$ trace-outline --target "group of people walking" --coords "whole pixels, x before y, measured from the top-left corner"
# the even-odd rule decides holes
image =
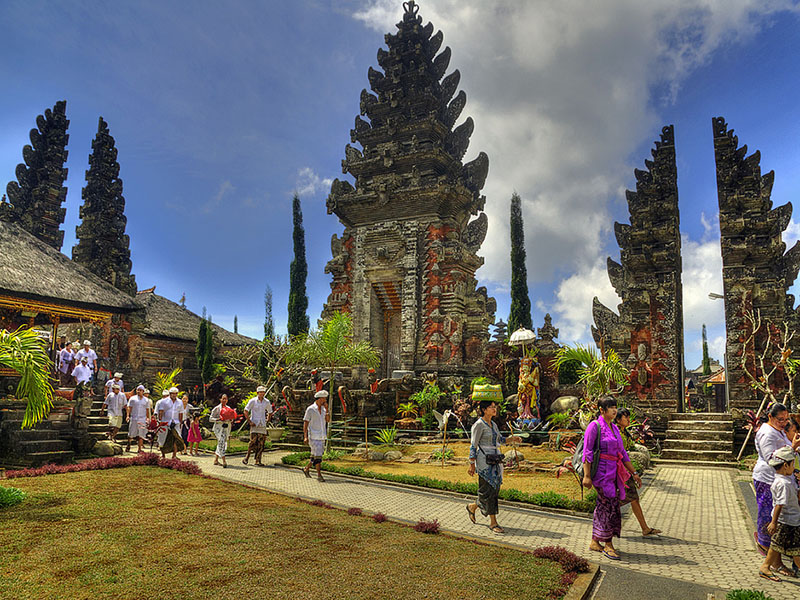
[[[84,340],[82,348],[78,341],[64,343],[57,356],[57,370],[59,378],[59,382],[62,387],[67,387],[73,384],[85,384],[95,382],[98,370],[98,356],[92,348],[91,340]]]
[[[754,439],[758,458],[753,470],[753,483],[758,508],[757,527],[754,535],[756,544],[764,559],[759,569],[760,577],[774,581],[781,581],[780,575],[796,578],[800,575],[800,471],[796,470],[800,445],[800,424],[789,412],[786,406],[780,403],[775,403],[767,409],[767,422],[760,426]],[[783,554],[793,560],[788,568],[783,562]]]
[[[583,474],[582,485],[596,490],[597,496],[590,549],[601,553],[613,560],[620,560],[620,556],[613,544],[613,538],[621,535],[621,506],[629,502],[645,537],[659,535],[661,531],[648,525],[642,512],[637,489],[641,486],[641,481],[625,449],[622,434],[630,423],[630,412],[624,408],[618,410],[616,398],[607,395],[599,402],[600,414],[586,429],[581,465],[576,465]],[[478,402],[477,409],[479,417],[472,426],[468,473],[472,476],[478,474],[478,500],[465,506],[469,520],[476,524],[476,512],[480,509],[482,516],[490,518],[490,530],[501,535],[504,531],[497,521],[499,494],[502,482],[504,456],[500,451],[500,446],[507,443],[515,444],[521,442],[520,436],[503,437],[495,420],[502,397],[501,386],[483,386],[481,390],[473,393],[473,400]]]

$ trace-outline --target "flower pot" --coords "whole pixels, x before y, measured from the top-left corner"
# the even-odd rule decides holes
[[[283,435],[284,431],[284,427],[271,427],[267,429],[267,433],[269,441],[274,443],[280,440]]]

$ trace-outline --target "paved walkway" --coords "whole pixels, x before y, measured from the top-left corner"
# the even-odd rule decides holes
[[[632,513],[624,517],[621,538],[616,544],[624,560],[613,562],[588,548],[591,532],[591,519],[557,515],[535,510],[501,507],[499,519],[507,533],[499,537],[488,530],[487,521],[478,514],[478,526],[468,522],[464,499],[327,475],[326,483],[306,478],[299,472],[282,468],[263,468],[242,465],[240,457],[230,457],[228,469],[213,465],[213,457],[203,456],[193,459],[211,476],[307,499],[318,499],[344,507],[358,507],[370,512],[382,512],[391,518],[415,522],[420,519],[438,519],[443,529],[459,534],[503,542],[529,549],[547,545],[559,545],[595,562],[648,574],[701,584],[720,589],[750,588],[763,590],[776,600],[794,600],[800,597],[800,581],[769,582],[757,576],[761,559],[752,542],[752,527],[735,482],[738,472],[727,469],[660,466],[642,498],[642,505],[649,524],[665,531],[660,538],[644,538]],[[265,452],[265,460],[276,460],[280,454]]]

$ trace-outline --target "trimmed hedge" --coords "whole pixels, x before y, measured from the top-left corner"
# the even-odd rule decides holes
[[[342,467],[323,461],[321,466],[323,470],[346,475],[399,483],[440,490],[449,491],[470,495],[477,495],[478,483],[463,483],[447,481],[416,475],[402,475],[372,472],[358,466]],[[583,500],[572,500],[561,494],[551,491],[532,493],[523,492],[515,489],[501,488],[499,495],[501,499],[526,503],[546,507],[567,509],[582,512],[592,512],[595,506],[596,492],[590,491]],[[310,457],[310,452],[300,452],[287,455],[282,458],[282,463],[293,466],[298,466],[308,461]]]

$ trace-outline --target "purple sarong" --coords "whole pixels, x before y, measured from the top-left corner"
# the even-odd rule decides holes
[[[754,480],[754,485],[758,510],[756,534],[757,532],[758,543],[764,547],[769,548],[771,541],[771,537],[768,533],[766,527],[772,521],[773,503],[770,484]]]
[[[621,530],[621,519],[620,500],[614,496],[610,498],[604,495],[602,491],[597,488],[597,496],[596,507],[594,512],[592,538],[597,541],[602,542],[608,542],[614,537],[619,537]]]

